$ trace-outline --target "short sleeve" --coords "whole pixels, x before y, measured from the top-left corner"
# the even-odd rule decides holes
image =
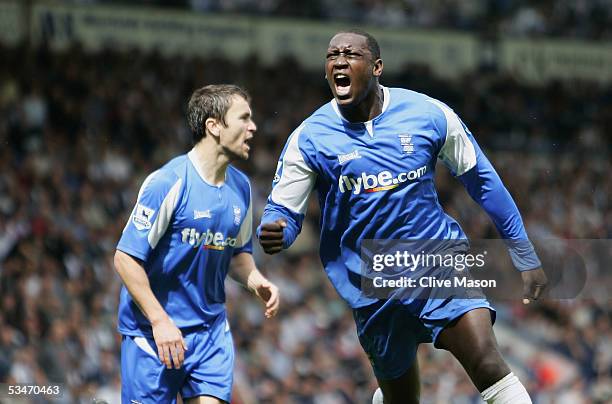
[[[474,144],[474,140],[469,133],[464,125],[454,111],[443,103],[434,99],[429,99],[431,103],[437,106],[442,113],[435,114],[437,118],[444,117],[436,120],[439,122],[443,119],[446,122],[441,122],[435,125],[442,131],[445,127],[445,131],[441,133],[443,141],[438,156],[443,163],[447,166],[454,176],[459,176],[465,173],[475,166],[477,162],[477,149]]]
[[[183,180],[158,170],[147,177],[141,186],[135,206],[124,229],[118,244],[117,249],[141,260],[146,261],[152,251],[156,246],[165,233],[172,219],[174,211],[178,202]]]

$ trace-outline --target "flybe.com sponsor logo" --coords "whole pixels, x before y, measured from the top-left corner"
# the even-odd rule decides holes
[[[226,237],[222,232],[213,232],[208,229],[207,231],[201,233],[193,228],[186,228],[181,231],[182,238],[182,242],[190,244],[194,248],[199,248],[200,246],[205,249],[219,250],[223,250],[227,247],[235,247],[237,240],[236,238]]]
[[[423,166],[417,169],[401,173],[395,177],[390,171],[383,171],[376,174],[368,174],[362,171],[361,176],[355,178],[343,175],[339,178],[339,188],[341,193],[352,192],[355,194],[359,194],[363,192],[368,193],[390,190],[408,181],[412,181],[418,179],[426,173],[427,166]]]

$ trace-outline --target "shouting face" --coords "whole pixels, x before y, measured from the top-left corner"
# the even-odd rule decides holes
[[[328,47],[325,67],[326,77],[333,95],[339,105],[344,106],[353,106],[359,104],[369,93],[377,88],[377,80],[382,72],[382,60],[374,58],[368,46],[366,37],[355,33],[339,33],[332,38]]]

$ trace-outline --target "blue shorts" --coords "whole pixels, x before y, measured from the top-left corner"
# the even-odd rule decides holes
[[[177,403],[177,392],[185,399],[204,395],[216,397],[230,403],[233,380],[234,350],[232,338],[225,316],[221,314],[210,328],[203,327],[195,330],[183,331],[183,337],[188,347],[183,365],[180,369],[167,369],[158,357],[155,343],[152,337],[123,336],[121,354],[122,398],[122,403],[140,403],[144,404],[155,403]]]
[[[391,380],[400,377],[411,367],[415,359],[419,343],[436,342],[441,331],[452,322],[467,312],[477,308],[487,308],[491,311],[492,321],[495,321],[495,311],[486,299],[448,299],[414,300],[407,302],[400,299],[381,300],[375,304],[352,310],[357,329],[359,340],[371,363],[376,377],[380,380]]]

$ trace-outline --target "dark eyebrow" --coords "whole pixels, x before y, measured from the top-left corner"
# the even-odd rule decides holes
[[[350,45],[346,46],[341,49],[339,47],[335,46],[328,48],[327,52],[327,55],[340,53],[349,54],[355,54],[364,55],[366,51],[365,49],[359,48],[354,48]]]
[[[353,45],[351,44],[347,44],[349,45],[339,45],[341,46],[335,45],[330,45],[328,48],[328,50],[337,50],[341,48],[342,48],[345,50],[353,50]]]

